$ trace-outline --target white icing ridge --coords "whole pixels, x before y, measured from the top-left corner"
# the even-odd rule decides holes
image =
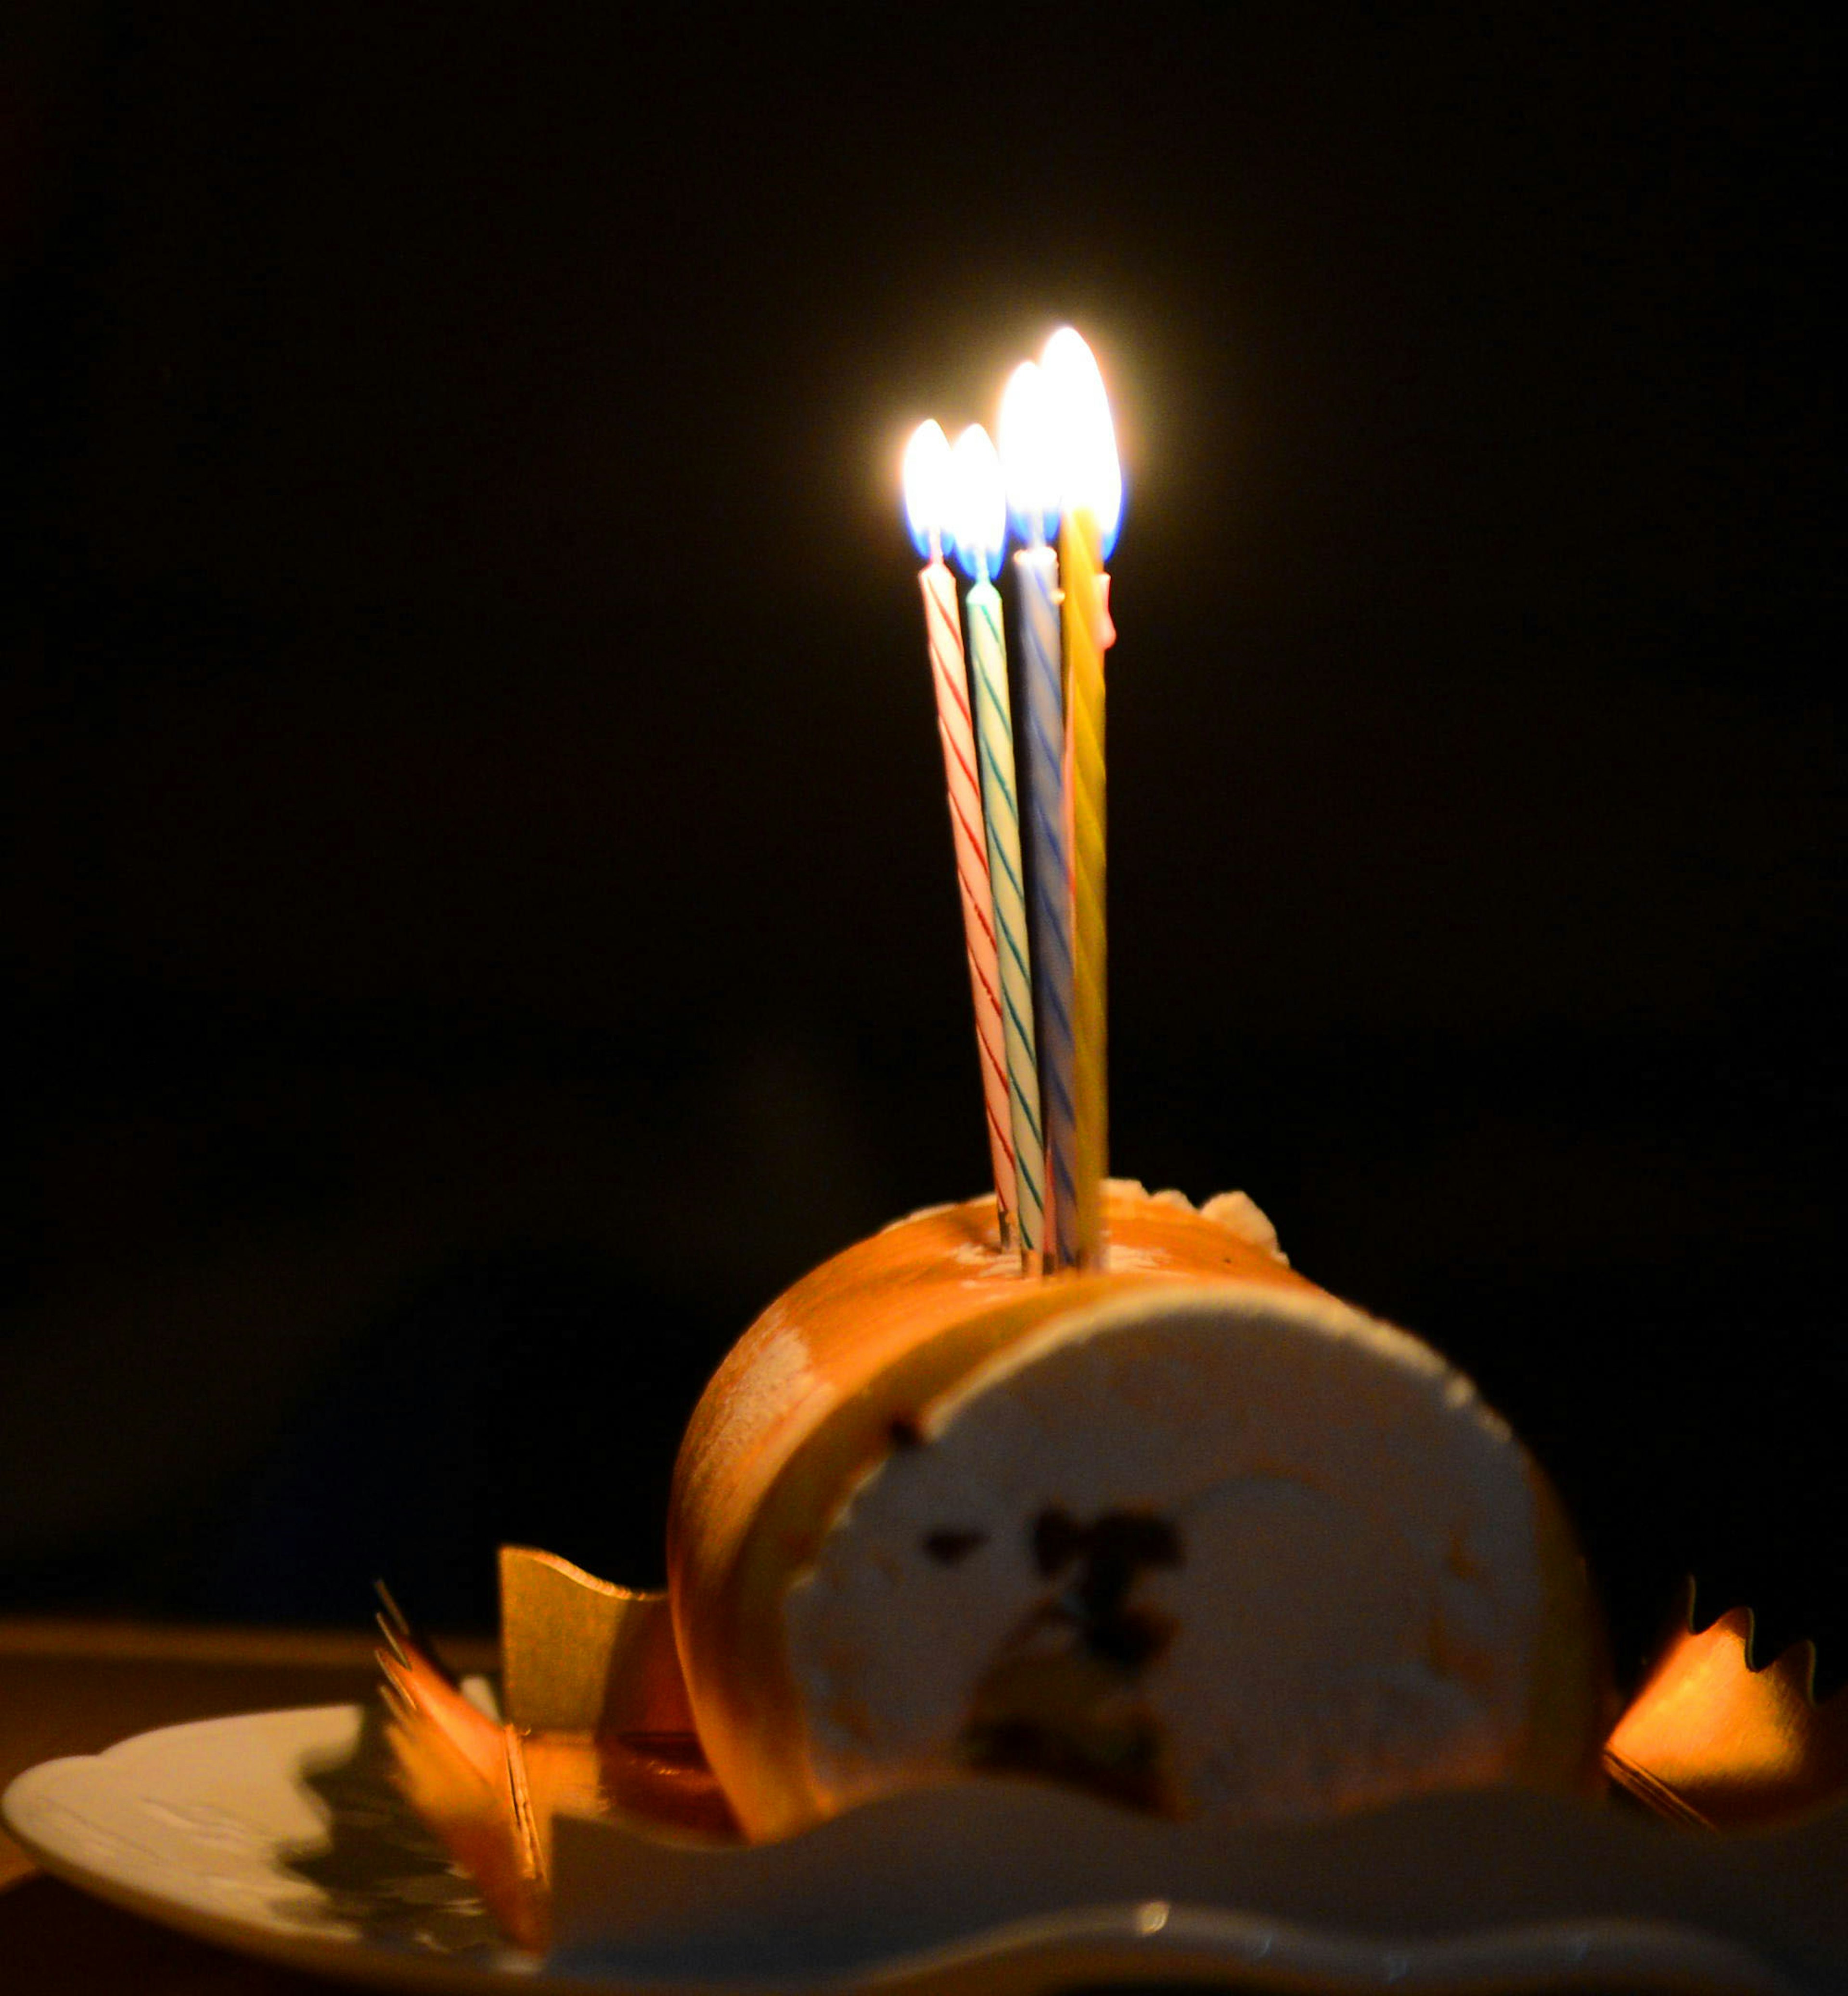
[[[1281,1249],[1275,1225],[1249,1195],[1241,1191],[1223,1192],[1209,1199],[1196,1209],[1186,1193],[1172,1187],[1150,1192],[1141,1180],[1123,1178],[1106,1178],[1106,1192],[1124,1199],[1134,1199],[1189,1213],[1197,1211],[1200,1216],[1223,1226],[1242,1240],[1269,1253],[1285,1266],[1289,1265],[1289,1256]],[[971,1200],[942,1202],[922,1207],[890,1222],[879,1230],[883,1234],[974,1202]]]
[[[1268,1252],[1284,1265],[1289,1266],[1289,1258],[1281,1248],[1275,1226],[1256,1203],[1241,1190],[1218,1193],[1200,1207],[1201,1216],[1227,1227],[1244,1241]]]
[[[1201,1217],[1226,1227],[1241,1240],[1265,1251],[1285,1266],[1289,1265],[1289,1258],[1281,1248],[1275,1225],[1248,1194],[1239,1190],[1213,1195],[1196,1210]],[[1186,1194],[1177,1189],[1165,1189],[1151,1193],[1140,1180],[1124,1179],[1106,1179],[1106,1191],[1125,1199],[1134,1199],[1186,1212],[1196,1211]]]
[[[1158,1248],[1127,1245],[1110,1238],[1108,1249],[1107,1267],[1113,1274],[1172,1272],[1175,1258],[1171,1252]]]

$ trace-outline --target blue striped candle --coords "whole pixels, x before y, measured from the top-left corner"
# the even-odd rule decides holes
[[[1041,1093],[1045,1142],[1046,1269],[1075,1267],[1079,1250],[1075,1173],[1075,1068],[1071,882],[1064,792],[1065,725],[1057,557],[1051,549],[1041,543],[1015,553],[1022,667],[1026,697],[1025,759],[1029,828],[1030,895]]]
[[[1045,1144],[1046,1271],[1073,1268],[1079,1262],[1072,887],[1065,790],[1065,733],[1058,559],[1046,540],[1056,528],[1062,495],[1059,440],[1048,388],[1038,367],[1029,360],[1016,369],[1003,393],[1000,418],[1000,446],[1008,509],[1024,546],[1014,556],[1025,723],[1021,793],[1028,821],[1027,862],[1040,1093]]]

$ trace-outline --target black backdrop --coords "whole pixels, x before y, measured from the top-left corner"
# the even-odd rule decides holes
[[[1826,1674],[1848,1650],[1833,1163],[1841,1089],[1829,674],[1840,563],[1826,516],[1825,184],[1834,91],[1775,10],[1366,15],[1217,7],[687,15],[673,9],[17,0],[0,35],[5,738],[13,819],[5,1028],[18,1083],[0,1369],[0,1605],[301,1619],[358,1618],[377,1571],[432,1622],[485,1622],[497,1539],[533,1538],[623,1579],[653,1578],[673,1440],[708,1369],[758,1306],[815,1259],[900,1210],[979,1188],[986,1166],[919,607],[895,478],[914,420],[989,420],[1007,369],[1068,317],[1090,335],[1112,383],[1130,484],[1111,669],[1113,1164],[1156,1183],[1252,1191],[1303,1269],[1457,1356],[1540,1451],[1581,1523],[1627,1662],[1691,1570],[1709,1609],[1752,1599],[1771,1641],[1820,1634]]]

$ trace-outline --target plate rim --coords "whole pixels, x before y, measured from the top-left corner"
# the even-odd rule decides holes
[[[1663,1921],[1609,1918],[1486,1927],[1440,1939],[1382,1934],[1364,1940],[1230,1907],[1165,1901],[1159,1929],[1135,1931],[1134,1905],[1096,1904],[981,1930],[917,1951],[896,1951],[852,1972],[745,1979],[694,1973],[668,1979],[614,1971],[587,1953],[556,1959],[507,1946],[487,1962],[391,1950],[367,1939],[284,1930],[208,1910],[132,1884],[43,1839],[22,1821],[22,1805],[57,1781],[60,1770],[91,1764],[132,1761],[136,1750],[188,1733],[236,1733],[257,1721],[318,1719],[327,1730],[363,1725],[368,1706],[345,1702],[254,1710],[183,1721],[126,1736],[96,1753],[55,1756],[19,1772],[0,1795],[0,1821],[47,1875],[136,1916],[228,1951],[373,1988],[483,1992],[524,1988],[539,1996],[692,1996],[710,1991],[738,1996],[786,1996],[799,1987],[827,1996],[863,1990],[948,1990],[986,1970],[1001,1987],[1020,1987],[1035,1960],[1070,1975],[1089,1953],[1110,1953],[1113,1981],[1125,1974],[1231,1988],[1303,1987],[1304,1953],[1337,1952],[1353,1964],[1325,1985],[1331,1992],[1381,1986],[1381,1963],[1406,1964],[1389,1982],[1468,1992],[1514,1972],[1540,1975],[1536,1989],[1593,1987],[1585,1976],[1609,1977],[1612,1965],[1583,1960],[1562,1976],[1539,1963],[1482,1961],[1474,1972],[1433,1957],[1537,1943],[1564,1929],[1680,1956],[1674,1971],[1691,1974],[1702,1961],[1718,1991],[1803,1994],[1771,1961],[1723,1936]],[[1226,1930],[1260,1919],[1287,1946],[1258,1953]],[[1135,1969],[1118,1958],[1133,1944]],[[1197,1930],[1217,1925],[1218,1937]]]
[[[29,1799],[67,1767],[130,1760],[130,1750],[178,1734],[246,1727],[252,1722],[287,1714],[362,1722],[367,1707],[351,1701],[321,1705],[267,1708],[174,1722],[128,1735],[96,1753],[54,1756],[20,1771],[0,1794],[0,1823],[46,1875],[134,1915],[232,1952],[257,1956],[280,1966],[319,1973],[376,1987],[490,1990],[534,1984],[534,1976],[509,1963],[490,1967],[385,1950],[360,1937],[345,1939],[309,1932],[287,1933],[138,1887],[46,1843],[21,1819],[20,1798]]]

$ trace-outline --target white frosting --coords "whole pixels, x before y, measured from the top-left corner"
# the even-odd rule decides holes
[[[1221,1225],[1250,1244],[1258,1247],[1287,1266],[1289,1258],[1282,1251],[1275,1225],[1248,1194],[1237,1190],[1216,1194],[1196,1209],[1185,1192],[1171,1187],[1150,1192],[1141,1181],[1112,1177],[1104,1181],[1108,1192],[1187,1212],[1198,1211],[1200,1216]],[[959,1202],[946,1202],[925,1206],[886,1223],[882,1234],[954,1209]]]
[[[1203,1217],[1224,1226],[1249,1244],[1261,1248],[1287,1266],[1289,1258],[1282,1251],[1275,1226],[1251,1198],[1241,1190],[1221,1193],[1208,1200],[1199,1210]]]
[[[1170,1619],[1173,1633],[1125,1691],[1153,1716],[1186,1806],[1227,1819],[1292,1820],[1427,1786],[1495,1778],[1525,1724],[1541,1609],[1534,1499],[1518,1445],[1461,1377],[1418,1341],[1324,1298],[1231,1283],[1119,1297],[1058,1320],[999,1355],[924,1415],[924,1444],[891,1454],[853,1492],[786,1602],[787,1635],[818,1785],[838,1805],[954,1767],[978,1685],[1072,1580],[1043,1573],[1034,1554],[1034,1521],[1055,1509],[1081,1524],[1118,1512],[1165,1519],[1179,1537],[1181,1564],[1139,1571],[1127,1598],[1137,1611]],[[932,1555],[925,1540],[948,1532],[969,1543],[956,1558]]]

